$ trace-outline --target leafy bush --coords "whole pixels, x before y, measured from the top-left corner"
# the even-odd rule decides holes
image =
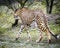
[[[0,26],[0,34],[2,34],[6,32],[8,30],[5,28],[1,28]]]
[[[60,18],[57,18],[55,21],[55,23],[60,25]]]

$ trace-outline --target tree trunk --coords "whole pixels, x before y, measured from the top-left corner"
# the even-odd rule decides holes
[[[49,0],[46,0],[46,8],[48,14],[49,12]]]
[[[46,0],[46,7],[47,13],[51,14],[53,5],[53,1],[55,0],[51,0],[49,3],[49,0]]]
[[[49,15],[50,13],[51,15],[53,5],[53,1],[55,0],[51,0],[50,5]]]

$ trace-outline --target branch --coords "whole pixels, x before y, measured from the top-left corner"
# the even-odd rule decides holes
[[[17,0],[21,5],[22,9],[25,5],[25,3],[29,0],[25,0],[23,3],[23,0]]]
[[[29,0],[24,0],[26,1],[22,2],[22,9],[25,5],[25,3]]]

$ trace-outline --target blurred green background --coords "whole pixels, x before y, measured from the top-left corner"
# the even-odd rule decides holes
[[[51,43],[51,46],[45,43],[45,44],[44,43],[38,44],[38,43],[35,43],[35,41],[38,38],[39,33],[38,30],[36,28],[31,30],[31,29],[29,29],[30,31],[32,38],[34,40],[28,43],[26,41],[29,38],[27,38],[27,35],[25,30],[23,30],[23,33],[21,34],[22,37],[18,41],[14,41],[15,38],[16,36],[16,34],[19,31],[19,28],[20,28],[20,22],[18,22],[18,26],[13,28],[12,28],[12,24],[16,21],[14,21],[14,16],[13,13],[14,13],[15,9],[21,8],[23,5],[21,6],[21,1],[24,2],[25,0],[22,0],[20,1],[20,0],[0,0],[0,48],[11,48],[12,47],[12,48],[20,48],[21,47],[21,48],[40,48],[41,47],[41,48],[51,48],[51,46],[52,46],[52,48],[59,48],[60,41],[57,42],[57,43],[55,42],[56,43],[55,45],[53,44],[53,47]],[[35,10],[35,9],[42,9],[44,13],[47,14],[47,19],[48,19],[49,27],[51,29],[51,31],[53,31],[55,34],[60,34],[60,0],[54,0],[54,3],[53,3],[52,13],[49,14],[49,13],[47,13],[47,9],[46,9],[46,0],[29,0],[25,3],[25,5],[23,6],[28,7],[29,9]],[[44,40],[42,42],[44,42],[46,40],[46,37],[44,37]],[[43,33],[44,36],[47,36]],[[20,44],[20,43],[22,43]],[[11,44],[13,44],[11,45]],[[50,1],[50,0],[49,0]],[[22,3],[23,4],[23,3]],[[34,43],[33,42],[34,42]],[[46,45],[45,44],[46,44]],[[10,45],[10,46],[9,45]],[[48,45],[48,46],[47,45]]]

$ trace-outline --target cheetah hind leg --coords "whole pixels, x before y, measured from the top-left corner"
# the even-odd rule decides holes
[[[36,41],[38,43],[42,40],[43,36],[42,37],[42,32],[41,30],[39,37]]]

